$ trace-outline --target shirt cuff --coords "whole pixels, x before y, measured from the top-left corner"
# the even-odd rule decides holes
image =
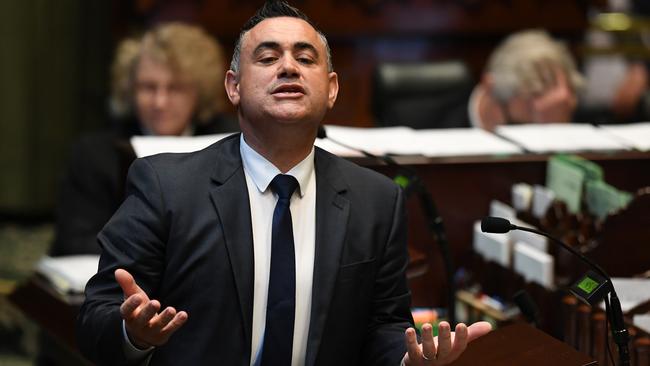
[[[131,341],[127,333],[125,324],[124,319],[122,323],[123,336],[124,340],[123,345],[123,350],[125,354],[125,357],[129,365],[136,365],[145,366],[149,364],[149,361],[153,353],[154,347],[152,346],[145,349],[141,349],[134,345]]]

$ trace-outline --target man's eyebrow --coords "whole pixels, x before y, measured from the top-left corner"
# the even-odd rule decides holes
[[[294,51],[310,50],[314,54],[317,59],[319,55],[319,53],[315,46],[310,43],[306,42],[296,42],[293,47]]]
[[[279,44],[279,43],[272,41],[264,41],[266,42],[262,42],[253,50],[253,55],[256,55],[263,51],[267,49],[278,50],[281,48]]]
[[[280,50],[281,48],[280,43],[273,41],[264,41],[259,44],[253,51],[253,55],[256,55],[265,50],[271,49],[272,50]],[[293,51],[297,51],[308,50],[312,52],[318,59],[319,53],[315,46],[308,42],[296,42],[293,46]]]

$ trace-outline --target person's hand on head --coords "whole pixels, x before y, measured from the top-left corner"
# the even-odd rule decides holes
[[[466,348],[468,343],[481,336],[488,333],[491,329],[491,325],[486,322],[478,322],[473,324],[468,327],[464,324],[460,323],[456,326],[455,332],[452,332],[449,323],[444,321],[439,323],[439,335],[433,338],[432,327],[429,323],[424,324],[422,328],[422,343],[418,344],[416,332],[414,328],[407,328],[405,335],[405,339],[407,347],[407,352],[403,359],[403,364],[408,366],[415,365],[432,365],[436,366],[448,364],[458,358]]]
[[[170,336],[184,324],[188,318],[188,314],[182,310],[178,312],[172,307],[167,307],[161,312],[159,312],[161,306],[159,301],[150,299],[147,295],[136,283],[132,275],[124,269],[117,269],[115,272],[115,278],[123,291],[125,300],[120,307],[120,313],[125,322],[126,330],[130,340],[136,346],[143,349],[153,346],[159,346],[167,342]]]
[[[536,67],[539,75],[544,85],[544,90],[530,99],[530,104],[532,112],[533,123],[555,123],[570,122],[577,103],[577,99],[567,79],[567,75],[559,65],[549,62],[539,62]]]

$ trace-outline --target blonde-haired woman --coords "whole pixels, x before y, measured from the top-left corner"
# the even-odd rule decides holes
[[[238,127],[235,119],[226,117],[223,113],[225,103],[223,81],[226,68],[221,46],[199,27],[180,23],[166,23],[153,28],[140,37],[123,40],[118,47],[112,67],[110,110],[114,123],[109,131],[102,131],[85,136],[73,147],[70,165],[62,183],[57,213],[56,239],[51,250],[51,255],[62,255],[100,252],[96,239],[97,234],[119,206],[123,197],[126,173],[135,156],[128,139],[134,135],[196,135],[236,131]]]

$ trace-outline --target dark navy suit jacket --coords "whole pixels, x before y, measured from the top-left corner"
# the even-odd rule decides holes
[[[240,154],[240,136],[236,134],[198,152],[185,154],[163,154],[135,160],[129,172],[125,201],[98,236],[102,252],[99,270],[86,287],[86,298],[78,319],[78,336],[82,352],[98,364],[124,364],[122,326],[119,309],[124,296],[113,275],[115,268],[127,269],[149,296],[189,314],[188,322],[173,335],[168,342],[154,351],[150,365],[250,365],[254,272],[252,235],[249,200]],[[401,189],[387,178],[316,148],[315,157],[316,181],[316,233],[312,307],[305,365],[398,365],[405,351],[404,331],[413,322],[409,310],[410,296],[405,277],[407,258],[403,195]]]

